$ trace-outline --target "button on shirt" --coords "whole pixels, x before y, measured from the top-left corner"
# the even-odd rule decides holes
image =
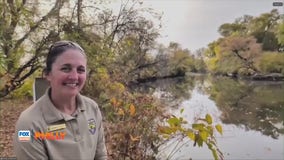
[[[77,109],[74,114],[70,115],[61,112],[54,106],[49,97],[47,92],[41,98],[30,107],[23,112],[22,112],[16,125],[16,133],[14,137],[14,150],[18,159],[34,159],[38,160],[43,159],[58,160],[62,159],[71,160],[87,160],[91,159],[99,160],[103,160],[107,159],[107,154],[104,137],[102,122],[102,116],[97,104],[91,99],[79,94],[77,97]],[[31,133],[31,140],[26,142],[19,141],[18,131],[22,130],[29,130]],[[54,134],[59,133],[57,139],[39,138],[35,139],[35,133],[52,133]],[[63,138],[59,135],[63,133]]]

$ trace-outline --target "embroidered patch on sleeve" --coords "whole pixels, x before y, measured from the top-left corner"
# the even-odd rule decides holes
[[[90,133],[94,135],[96,130],[96,127],[95,120],[92,118],[88,120],[88,126]]]

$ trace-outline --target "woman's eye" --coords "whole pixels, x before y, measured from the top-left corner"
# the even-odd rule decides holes
[[[60,69],[65,72],[69,72],[71,69],[67,67],[62,68]]]
[[[78,73],[84,73],[85,71],[85,69],[83,68],[79,68],[78,71]]]

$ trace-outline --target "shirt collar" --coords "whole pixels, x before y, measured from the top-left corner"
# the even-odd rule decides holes
[[[43,113],[43,116],[47,123],[53,123],[64,119],[66,121],[73,119],[75,119],[75,117],[68,115],[58,110],[54,105],[51,100],[49,96],[49,92],[52,90],[49,88],[48,88],[45,93],[42,97],[41,100],[43,103],[42,109]],[[82,96],[83,95],[79,94],[76,96],[77,104],[78,109],[74,112],[82,112],[86,110],[84,103],[83,105]]]

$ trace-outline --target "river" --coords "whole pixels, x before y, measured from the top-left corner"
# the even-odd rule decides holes
[[[172,114],[183,117],[189,122],[188,125],[194,123],[197,118],[204,117],[208,112],[213,118],[213,122],[221,124],[223,128],[223,135],[216,133],[217,145],[222,152],[225,159],[271,159],[284,160],[284,94],[284,82],[272,82],[239,80],[221,77],[216,78],[205,76],[194,76],[185,78],[162,80],[141,85],[140,90],[151,92],[162,101],[168,105],[168,111]],[[160,148],[159,159],[176,159],[180,160],[185,159],[213,159],[211,152],[206,146],[202,147],[193,147],[193,142],[185,138],[181,141],[174,139]],[[181,114],[180,112],[181,108],[185,111]]]

